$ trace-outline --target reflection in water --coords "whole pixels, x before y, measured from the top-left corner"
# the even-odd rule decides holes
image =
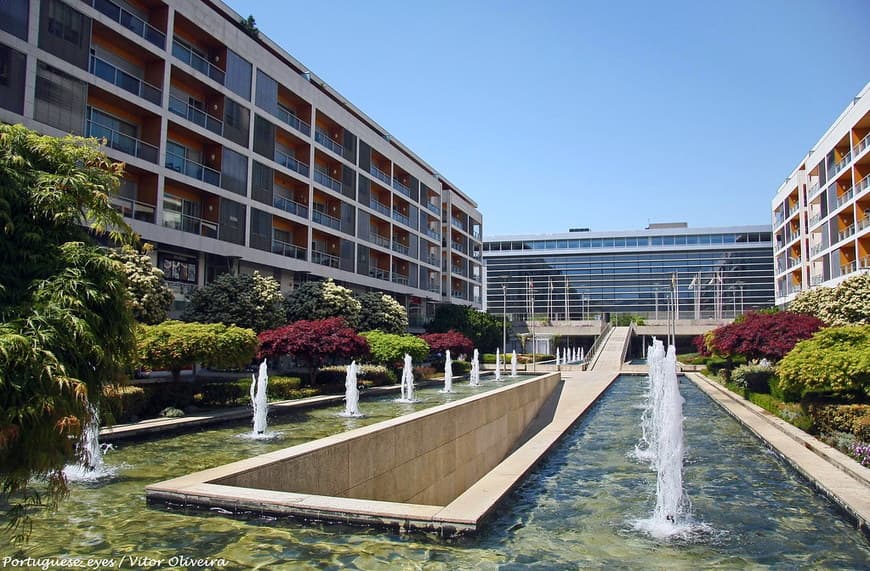
[[[749,567],[863,569],[870,558],[870,545],[835,510],[688,381],[680,382],[685,399],[686,483],[696,514],[716,530],[701,543],[660,543],[630,528],[633,520],[649,514],[655,504],[655,474],[629,455],[640,435],[637,406],[643,402],[643,381],[638,377],[621,379],[496,512],[485,529],[477,536],[444,540],[433,534],[407,534],[372,528],[322,524],[304,525],[287,519],[257,518],[245,521],[206,511],[179,512],[145,507],[144,485],[318,438],[472,394],[494,384],[485,376],[478,390],[457,382],[453,393],[439,394],[437,388],[417,390],[417,404],[394,403],[391,397],[365,402],[366,418],[339,418],[344,405],[308,411],[274,419],[274,429],[284,434],[279,442],[258,442],[234,437],[250,429],[247,424],[136,444],[120,444],[105,458],[108,464],[129,464],[110,484],[76,486],[57,512],[36,517],[32,543],[20,551],[0,540],[0,553],[37,557],[75,556],[222,557],[231,563],[222,569],[274,568],[333,569],[562,569],[582,567],[646,569],[745,568]]]

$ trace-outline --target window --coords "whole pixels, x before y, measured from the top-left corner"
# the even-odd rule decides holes
[[[251,95],[252,64],[231,50],[227,49],[227,64],[225,86],[244,98],[250,101]]]
[[[23,112],[26,58],[24,54],[4,45],[0,44],[0,106],[20,114]]]
[[[10,33],[25,41],[27,40],[29,8],[29,0],[2,0],[0,3],[0,29]]]
[[[85,118],[86,96],[87,89],[84,83],[57,69],[39,62],[37,68],[34,117],[36,120],[73,134],[79,135],[83,134]]]
[[[224,106],[224,136],[230,140],[244,147],[248,147],[249,125],[250,113],[248,109],[229,98],[226,98]]]
[[[51,0],[48,5],[48,32],[78,47],[82,46],[84,26],[84,16],[70,7],[58,0]]]
[[[247,171],[248,161],[246,157],[227,148],[223,148],[221,166],[221,187],[232,192],[242,195],[247,195]]]

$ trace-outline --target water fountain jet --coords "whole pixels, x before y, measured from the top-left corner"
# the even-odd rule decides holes
[[[470,376],[469,381],[470,386],[479,386],[480,382],[480,375],[479,354],[477,349],[475,348],[473,352],[473,356],[472,360]]]
[[[359,409],[359,396],[358,381],[359,367],[354,360],[346,369],[346,380],[345,411],[339,416],[348,417],[360,417],[364,416]]]
[[[446,393],[452,393],[452,362],[450,352],[448,349],[445,353],[444,376],[444,388],[439,392]]]

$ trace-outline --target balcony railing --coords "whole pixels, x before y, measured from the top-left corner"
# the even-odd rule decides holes
[[[460,290],[452,290],[451,294],[453,298],[464,299],[466,299],[466,293]]]
[[[272,253],[279,254],[283,256],[301,260],[306,260],[306,249],[295,245],[275,239],[273,238],[271,248]]]
[[[304,176],[308,176],[309,172],[309,165],[276,149],[274,160],[279,164]]]
[[[441,290],[439,286],[435,285],[430,285],[425,288],[425,290],[433,293],[440,294]]]
[[[821,189],[820,185],[818,181],[814,182],[809,189],[808,194],[812,199]]]
[[[393,179],[392,186],[401,193],[408,197],[411,197],[411,188],[401,182],[397,179]]]
[[[389,271],[385,270],[381,268],[374,267],[369,269],[369,276],[382,280],[389,281]]]
[[[455,217],[451,217],[451,222],[453,226],[458,228],[464,232],[467,232],[466,228],[462,221],[459,219]]]
[[[441,214],[441,210],[440,206],[436,203],[428,202],[424,206],[430,211],[437,216]]]
[[[394,240],[392,243],[392,250],[399,253],[408,256],[410,251],[409,246],[403,244]]]
[[[857,221],[855,225],[855,233],[859,232],[870,226],[870,214],[867,214],[862,218]]]
[[[459,266],[453,265],[451,268],[451,272],[454,274],[462,276],[467,276],[467,270]]]
[[[225,72],[209,62],[204,58],[176,40],[173,40],[172,52],[174,56],[194,69],[206,75],[218,83],[223,85],[225,81]]]
[[[435,230],[428,228],[427,228],[423,230],[424,234],[433,238],[438,241],[440,241],[441,237],[441,233]]]
[[[370,207],[379,212],[389,217],[391,210],[389,206],[379,201],[374,197],[370,197],[369,203]]]
[[[852,273],[857,271],[857,260],[856,260],[840,266],[840,275],[844,275]]]
[[[785,295],[789,295],[798,293],[802,291],[802,285],[789,283],[785,287]]]
[[[164,215],[163,226],[202,236],[213,238],[218,238],[219,224],[197,217],[164,210]]]
[[[393,219],[402,223],[407,226],[410,226],[410,220],[408,216],[403,214],[396,210],[392,210],[392,215]]]
[[[216,170],[171,152],[167,151],[166,155],[165,166],[170,169],[196,179],[216,186],[220,186],[221,173]]]
[[[855,233],[855,225],[853,224],[843,229],[838,232],[838,242],[847,239]]]
[[[857,145],[855,149],[855,155],[856,157],[862,153],[870,144],[870,133],[867,134]]]
[[[89,68],[90,73],[106,81],[146,100],[158,106],[162,105],[162,90],[118,68],[106,61],[91,54]]]
[[[816,213],[812,215],[811,215],[808,220],[808,227],[810,227],[814,226],[821,221],[821,213]]]
[[[202,110],[175,96],[170,94],[169,99],[169,110],[174,113],[192,122],[205,128],[214,133],[222,136],[223,132],[223,122],[215,117]]]
[[[114,196],[111,200],[112,206],[125,217],[150,223],[154,223],[155,219],[155,215],[156,205],[147,204],[131,199],[118,196]]]
[[[791,269],[800,265],[801,263],[801,258],[795,257],[789,257],[787,264],[787,269]]]
[[[326,133],[319,129],[315,129],[315,141],[330,150],[336,154],[340,156],[343,154],[343,147],[339,144],[332,140]]]
[[[837,175],[840,171],[844,169],[847,164],[851,161],[851,152],[846,152],[842,159],[834,163],[832,172],[828,178],[832,178]]]
[[[86,136],[105,139],[107,147],[117,150],[156,164],[158,161],[158,148],[134,137],[124,134],[92,120],[87,120]]]
[[[384,182],[388,185],[392,185],[392,180],[390,176],[372,164],[369,168],[369,173],[380,180]]]
[[[279,195],[275,195],[273,198],[273,206],[289,213],[294,214],[303,218],[307,218],[308,214],[308,210],[307,205],[300,203],[294,201]]]
[[[422,260],[423,261],[431,265],[436,266],[440,265],[440,257],[436,255],[431,255],[430,253],[430,255]]]
[[[854,185],[854,189],[855,195],[859,195],[866,189],[870,186],[870,175],[867,175],[860,181]]]
[[[837,197],[835,204],[835,209],[839,208],[845,204],[850,200],[851,200],[854,195],[854,187]]]
[[[326,171],[316,166],[314,167],[314,180],[319,183],[335,191],[340,193],[342,189],[342,183],[328,175]]]
[[[822,244],[816,244],[810,247],[810,256],[813,257],[819,254],[827,247]]]
[[[858,268],[861,269],[870,269],[870,255],[862,257],[858,261]]]
[[[311,257],[311,262],[318,264],[334,268],[339,268],[339,257],[328,253],[317,250],[312,250]]]
[[[373,232],[369,234],[370,241],[382,247],[389,249],[390,247],[390,239],[387,237]]]
[[[467,248],[465,245],[458,242],[452,241],[451,244],[452,249],[467,254]]]
[[[396,273],[398,272],[393,272],[391,278],[391,282],[403,285],[409,285],[409,276],[404,274]]]
[[[166,35],[137,16],[131,13],[125,9],[108,0],[92,0],[92,6],[97,10],[136,34],[162,49],[165,48]]]
[[[277,112],[277,117],[282,121],[297,130],[310,137],[311,128],[310,124],[300,119],[294,114],[283,107],[279,105]]]
[[[341,220],[337,218],[333,217],[329,215],[324,212],[318,210],[314,210],[312,214],[312,220],[317,223],[339,230],[341,229]]]
[[[824,282],[824,276],[821,274],[814,274],[810,276],[810,285],[813,286],[817,286]]]

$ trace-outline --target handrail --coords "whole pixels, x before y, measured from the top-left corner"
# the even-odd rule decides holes
[[[310,135],[311,125],[306,122],[279,104],[275,115],[280,119],[280,120],[306,135]]]
[[[165,48],[165,43],[166,35],[162,32],[141,18],[133,14],[127,10],[108,0],[92,0],[91,4],[96,10],[112,19],[131,31],[136,34],[162,49]]]
[[[111,148],[134,156],[153,163],[157,163],[158,159],[158,148],[137,138],[119,132],[94,120],[87,120],[87,132],[85,136],[105,139],[106,145]]]
[[[212,64],[189,48],[181,44],[175,39],[173,39],[172,54],[178,59],[182,61],[194,69],[206,75],[218,83],[223,85],[225,81],[225,72]]]
[[[273,206],[292,214],[305,218],[307,218],[308,213],[308,209],[307,205],[292,200],[276,194],[273,198]]]
[[[369,169],[369,173],[380,180],[390,185],[392,184],[392,180],[390,176],[386,173],[374,165],[370,165]]]
[[[333,140],[324,132],[320,129],[315,129],[315,141],[319,143],[341,157],[343,154],[343,147],[339,144]]]
[[[221,173],[216,170],[169,151],[166,154],[165,166],[170,169],[213,185],[220,186],[220,181]]]
[[[169,99],[169,110],[174,113],[215,133],[222,136],[223,132],[223,121],[202,110],[197,108],[178,97],[170,94]]]
[[[143,98],[152,103],[159,106],[162,105],[162,90],[159,88],[119,68],[107,61],[92,54],[89,61],[89,72],[94,75],[126,91]]]
[[[319,167],[315,166],[314,171],[314,180],[319,183],[339,193],[342,191],[342,183],[339,181],[331,177],[326,171]]]
[[[281,151],[276,149],[274,159],[277,163],[289,169],[299,173],[307,177],[309,173],[309,165]]]
[[[590,348],[585,357],[587,364],[587,370],[592,369],[597,362],[599,356],[598,352],[601,347],[609,338],[612,333],[614,328],[612,324],[608,322],[605,325],[603,329]]]

